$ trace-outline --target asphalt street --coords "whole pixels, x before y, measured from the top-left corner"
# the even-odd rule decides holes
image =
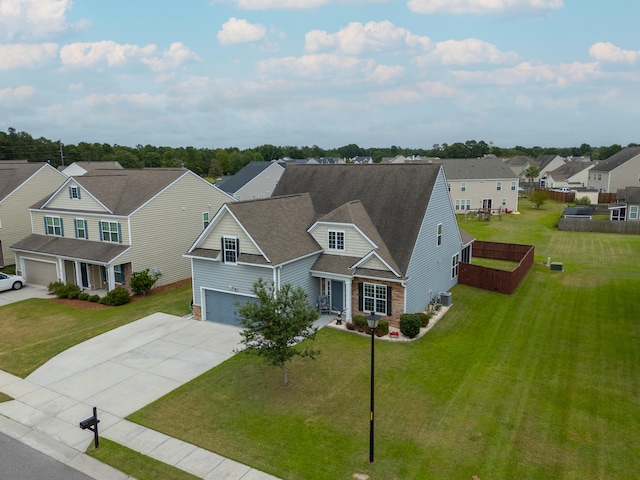
[[[36,450],[0,432],[0,480],[92,480],[90,477],[56,460],[51,457]]]

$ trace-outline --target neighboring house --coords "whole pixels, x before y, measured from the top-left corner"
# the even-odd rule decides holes
[[[279,163],[275,162],[251,162],[234,175],[216,184],[220,189],[238,200],[245,200],[266,198],[270,197],[284,170],[284,166]]]
[[[15,264],[14,253],[8,248],[14,243],[30,234],[32,230],[29,212],[29,207],[36,202],[57,189],[68,177],[47,163],[35,163],[4,161],[0,161],[0,267]]]
[[[594,188],[601,192],[616,192],[627,187],[640,186],[640,146],[627,147],[605,160],[600,162],[589,171],[588,184],[589,188]]]
[[[610,219],[614,221],[636,221],[640,220],[640,187],[625,187],[627,188],[617,190],[617,199],[616,203],[609,206],[610,215]]]
[[[63,173],[68,176],[81,176],[89,172],[92,172],[96,170],[103,170],[107,169],[112,170],[122,170],[123,168],[117,161],[111,162],[106,161],[104,162],[79,161],[71,164],[66,167],[60,167]]]
[[[471,242],[463,243],[449,197],[443,168],[439,165],[416,164],[412,165],[288,165],[271,199],[225,204],[185,254],[192,261],[194,310],[194,318],[236,324],[235,312],[238,302],[253,301],[252,285],[259,277],[273,282],[277,288],[286,283],[302,287],[315,304],[319,295],[328,296],[331,309],[343,311],[346,319],[358,314],[368,315],[372,312],[388,317],[396,325],[402,313],[423,311],[431,300],[457,283],[459,260],[470,261]]]
[[[162,273],[157,285],[168,284],[191,277],[190,262],[183,257],[183,253],[206,226],[210,218],[223,203],[234,199],[187,169],[126,169],[121,170],[99,170],[69,179],[55,192],[30,208],[32,233],[11,246],[16,256],[18,270],[29,282],[46,285],[54,280],[75,284],[89,290],[111,289],[121,285],[128,286],[131,273],[146,270]]]
[[[547,188],[547,182],[548,172],[555,170],[566,163],[565,158],[557,155],[539,155],[536,159],[531,161],[529,166],[533,166],[537,167],[539,171],[539,175],[533,179],[535,183],[537,181],[540,188]],[[528,181],[530,179],[524,179]]]
[[[567,187],[575,189],[587,186],[589,175],[589,171],[597,165],[597,162],[575,160],[571,160],[554,170],[547,172],[547,177],[545,183],[547,188],[558,188]]]
[[[511,158],[507,158],[503,160],[508,167],[512,170],[514,174],[518,176],[522,181],[526,180],[524,172],[530,165],[532,160],[528,156],[519,155]]]
[[[443,165],[452,203],[455,213],[463,213],[469,210],[488,209],[498,211],[518,211],[518,196],[519,178],[501,159],[494,157],[484,157],[472,159],[443,159],[436,161]]]

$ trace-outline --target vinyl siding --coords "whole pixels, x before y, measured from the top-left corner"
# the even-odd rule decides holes
[[[296,261],[283,266],[280,273],[280,283],[284,284],[288,283],[294,286],[299,286],[307,292],[309,300],[311,304],[320,293],[320,280],[311,276],[310,271],[311,268],[319,256],[314,254],[313,256]]]
[[[412,313],[419,312],[426,308],[430,300],[429,291],[433,297],[442,292],[447,291],[457,283],[457,279],[451,279],[451,261],[454,254],[461,252],[461,239],[457,223],[447,191],[447,185],[441,170],[434,187],[410,262],[407,274],[409,279],[406,283],[406,313]],[[440,222],[443,226],[442,235],[442,245],[437,246],[437,226]]]
[[[108,215],[87,213],[62,213],[54,211],[49,211],[40,210],[32,212],[33,233],[42,235],[46,235],[44,224],[44,216],[60,217],[62,219],[65,238],[75,238],[74,219],[81,218],[87,221],[88,237],[88,241],[101,241],[101,232],[99,222],[115,222],[120,224],[120,228],[122,241],[121,244],[128,245],[130,240],[130,235],[128,229],[128,219],[125,217],[112,217]]]
[[[640,185],[640,156],[636,156],[610,172],[608,192],[617,192],[617,190],[630,186],[636,186]]]
[[[323,249],[325,254],[344,255],[348,256],[361,257],[373,250],[373,246],[357,229],[352,226],[346,225],[338,225],[320,224],[310,233]],[[328,234],[329,230],[342,231],[345,233],[345,251],[329,250],[328,239]]]
[[[384,264],[379,258],[375,257],[372,257],[359,267],[361,268],[377,270],[389,271],[388,267],[384,265]]]
[[[45,207],[52,210],[60,209],[67,210],[79,210],[93,212],[103,212],[108,215],[108,211],[101,205],[89,194],[80,187],[77,183],[70,181]],[[73,199],[69,198],[69,186],[74,186],[80,188],[80,199]]]
[[[233,236],[240,240],[240,245],[241,253],[252,254],[261,254],[254,244],[254,243],[238,224],[231,214],[226,211],[222,217],[208,235],[201,247],[204,248],[220,250],[221,244],[221,238],[224,236]]]
[[[283,167],[276,163],[272,163],[272,164],[236,192],[235,193],[240,196],[240,198],[247,200],[254,198],[259,199],[261,194],[266,198],[270,197],[276,185],[284,171]]]
[[[259,277],[269,281],[273,281],[273,270],[270,268],[263,268],[244,265],[234,265],[207,260],[197,259],[192,259],[193,277],[194,305],[202,305],[201,298],[201,289],[204,288],[238,294],[249,295],[253,295],[253,284]]]
[[[507,198],[507,204],[504,206],[510,210],[518,210],[518,180],[510,178],[508,179],[499,179],[479,180],[475,179],[463,180],[449,180],[451,187],[450,195],[452,205],[455,209],[456,200],[471,200],[470,209],[475,210],[482,208],[482,200],[488,198],[492,199],[492,208],[496,209],[501,207],[503,198]],[[511,181],[516,181],[516,189],[511,191]],[[466,191],[461,191],[461,184],[466,182]],[[502,186],[501,190],[497,190],[497,182],[502,182]],[[459,210],[454,212],[460,214],[465,213],[465,210]]]
[[[163,273],[156,285],[161,286],[191,277],[190,260],[182,257],[203,230],[202,213],[208,211],[211,218],[229,197],[195,175],[188,172],[131,216],[131,242],[132,248],[119,259],[119,263],[131,262],[134,273],[148,268],[152,271],[157,268]]]
[[[32,228],[29,207],[54,191],[67,179],[52,167],[44,167],[36,172],[31,178],[0,203],[0,239],[2,244],[4,263],[8,265],[14,263],[14,252],[8,248],[33,232]],[[39,225],[43,226],[42,219]]]

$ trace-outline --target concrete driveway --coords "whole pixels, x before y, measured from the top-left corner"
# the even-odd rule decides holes
[[[7,305],[19,301],[31,298],[53,298],[53,296],[48,294],[48,288],[44,286],[32,284],[26,284],[19,290],[9,290],[0,292],[0,306]]]

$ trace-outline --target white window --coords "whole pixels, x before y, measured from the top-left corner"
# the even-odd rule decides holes
[[[363,290],[363,311],[368,312],[373,312],[377,314],[387,315],[387,285],[364,283]]]
[[[76,218],[74,221],[75,233],[76,238],[87,239],[88,239],[88,234],[87,221],[83,219]]]
[[[497,181],[496,184],[496,189],[497,191],[501,191],[502,189],[502,183],[501,181]]]
[[[115,283],[119,284],[124,285],[124,272],[122,266],[123,265],[115,265],[114,268],[114,279]]]
[[[511,184],[511,191],[516,191],[517,185],[515,181],[512,181]]]
[[[439,247],[442,243],[442,233],[443,227],[441,223],[437,225],[437,244]]]
[[[101,240],[105,241],[114,242],[121,242],[121,230],[119,222],[103,221],[99,221],[99,229],[101,233]]]
[[[229,263],[236,263],[239,252],[239,241],[234,237],[223,237],[223,248],[224,262]]]
[[[467,183],[465,182],[461,182],[460,190],[463,192],[465,192],[467,188]]]
[[[451,191],[451,183],[448,182],[447,185],[448,191]]]
[[[629,211],[629,219],[632,220],[637,220],[638,218],[638,208],[640,208],[636,205],[632,206],[630,206]]]
[[[336,250],[345,251],[345,233],[342,231],[337,231],[329,230],[328,235],[328,246],[329,250]]]
[[[202,213],[203,229],[207,227],[209,223],[209,212],[204,212]]]
[[[507,204],[507,200],[506,198],[502,198],[501,203],[502,206],[506,206]]]
[[[64,236],[63,222],[62,219],[63,218],[50,216],[44,216],[45,228],[45,232],[47,235]]]
[[[455,254],[452,258],[452,265],[451,278],[453,279],[457,277],[458,276],[459,262],[459,254]]]
[[[80,191],[79,187],[75,186],[71,186],[68,188],[69,192],[69,198],[74,199],[80,199]]]

